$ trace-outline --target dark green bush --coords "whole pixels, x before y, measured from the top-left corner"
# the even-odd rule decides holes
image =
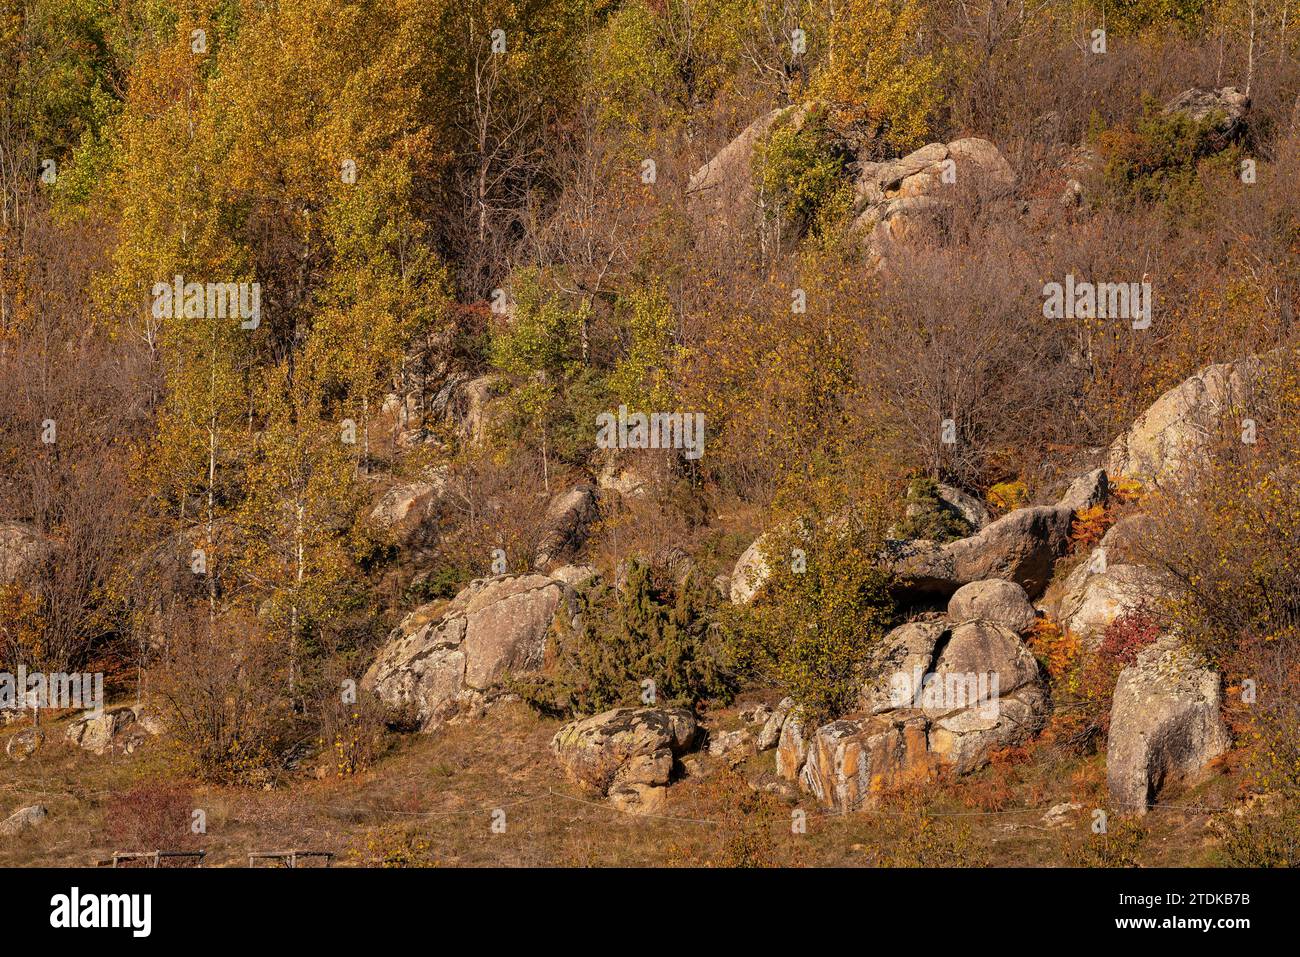
[[[1134,128],[1119,127],[1100,133],[1098,147],[1104,159],[1103,180],[1107,192],[1117,200],[1136,200],[1149,203],[1166,202],[1182,212],[1198,208],[1204,198],[1198,175],[1201,163],[1209,161],[1228,169],[1234,165],[1238,150],[1225,142],[1218,127],[1221,117],[1212,115],[1197,122],[1180,113],[1165,115],[1150,101]]]
[[[653,681],[657,706],[694,706],[703,699],[728,702],[737,689],[716,622],[719,597],[691,573],[679,584],[640,561],[632,561],[621,589],[601,577],[578,587],[576,625],[563,614],[553,629],[554,656],[541,675],[516,678],[511,687],[538,710],[559,715],[592,714],[615,707],[644,705],[645,680]]]
[[[898,527],[900,537],[911,539],[924,539],[943,543],[970,536],[974,530],[958,512],[941,499],[938,493],[938,484],[934,479],[922,477],[913,480],[909,487],[907,497],[907,514]]]

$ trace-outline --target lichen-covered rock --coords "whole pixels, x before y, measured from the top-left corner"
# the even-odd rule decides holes
[[[908,622],[894,629],[883,637],[871,650],[867,666],[868,677],[860,693],[860,708],[868,714],[876,714],[909,705],[910,694],[902,701],[898,694],[900,677],[908,680],[907,692],[911,690],[912,676],[931,673],[936,648],[949,631],[948,624],[941,622]]]
[[[1140,651],[1134,664],[1121,672],[1114,692],[1107,752],[1107,782],[1112,804],[1121,812],[1144,814],[1153,800],[1171,783],[1191,781],[1210,761],[1230,748],[1231,740],[1220,714],[1220,678],[1174,637],[1165,637]]]
[[[554,579],[574,588],[596,577],[598,573],[595,567],[590,565],[565,565],[550,571],[549,576]]]
[[[924,716],[910,711],[897,711],[886,714],[870,716],[853,716],[822,725],[810,739],[800,782],[823,806],[843,811],[853,811],[868,805],[884,791],[929,779],[936,767],[935,759],[928,749],[927,736],[928,721]]]
[[[37,751],[43,744],[45,740],[44,732],[40,729],[35,727],[29,727],[21,730],[12,735],[6,744],[6,755],[16,763],[25,760]]]
[[[1106,468],[1111,475],[1135,478],[1155,486],[1182,484],[1205,464],[1215,442],[1229,432],[1238,436],[1242,417],[1248,417],[1252,398],[1264,368],[1264,361],[1252,357],[1234,362],[1207,366],[1162,395],[1134,421],[1131,427],[1115,439],[1107,453]]]
[[[1040,595],[1050,580],[1055,561],[1067,551],[1074,512],[1067,506],[1037,506],[1016,510],[991,523],[977,534],[942,545],[921,540],[890,543],[890,557],[901,580],[897,590],[903,601],[950,596],[964,584],[991,579],[1002,579],[1020,584],[1030,596]]]
[[[27,830],[44,822],[47,816],[47,809],[41,805],[33,805],[19,809],[0,823],[0,836],[15,836]]]
[[[1109,564],[1107,547],[1099,545],[1087,561],[1075,568],[1065,580],[1055,616],[1065,630],[1081,640],[1086,647],[1096,647],[1108,626],[1122,617],[1156,609],[1161,598],[1167,594],[1167,588],[1158,575],[1146,567],[1133,564]]]
[[[823,726],[808,736],[792,715],[785,723],[777,753],[777,775],[786,780],[796,780],[827,806],[849,811],[870,804],[881,792],[926,779],[945,766],[962,775],[986,765],[995,751],[1023,743],[1043,727],[1050,703],[1037,661],[1016,634],[996,622],[975,619],[950,626],[943,622],[913,622],[894,630],[881,641],[868,664],[869,676],[861,692],[861,711]]]
[[[568,558],[578,551],[586,541],[591,528],[599,517],[599,501],[596,489],[588,485],[580,485],[556,496],[549,505],[543,521],[543,528],[534,562],[534,569],[543,571],[556,561]]]
[[[428,731],[462,704],[499,682],[506,674],[534,670],[542,664],[547,632],[566,591],[563,583],[542,575],[519,575],[474,580],[450,602],[433,602],[413,612],[396,627],[362,681],[362,688],[375,693],[388,707],[409,712],[419,727]]]
[[[770,575],[770,571],[764,558],[763,551],[767,544],[766,535],[760,535],[742,554],[736,562],[730,580],[730,599],[733,604],[748,604]]]
[[[158,734],[159,726],[154,722],[147,726],[140,721],[139,708],[128,706],[103,709],[101,714],[87,714],[72,722],[67,728],[66,737],[72,744],[101,756],[111,751],[134,752],[150,734]]]
[[[1166,115],[1181,114],[1198,123],[1210,121],[1215,139],[1208,147],[1214,151],[1225,149],[1244,134],[1250,105],[1250,98],[1233,86],[1216,89],[1193,88],[1182,92],[1165,104],[1163,111]]]
[[[948,617],[951,621],[960,622],[979,618],[1001,624],[1017,634],[1026,632],[1036,622],[1036,615],[1024,589],[1016,583],[998,579],[969,583],[958,589],[948,603]]]
[[[1133,513],[1122,518],[1109,528],[1098,543],[1098,547],[1102,548],[1107,562],[1113,564],[1143,564],[1149,561],[1149,544],[1158,532],[1155,520],[1149,515],[1144,513]]]
[[[1022,744],[1043,728],[1049,705],[1046,691],[1041,683],[1032,683],[1001,695],[987,706],[970,707],[935,719],[931,726],[928,739],[931,752],[959,774],[969,773],[987,765],[994,752]]]
[[[792,782],[797,780],[803,768],[807,754],[807,743],[805,739],[805,723],[797,709],[790,711],[782,725],[775,754],[776,773],[781,779]]]
[[[596,796],[609,796],[616,805],[628,810],[646,810],[658,804],[664,787],[669,783],[676,758],[686,752],[696,740],[697,726],[693,715],[686,709],[620,708],[565,724],[552,739],[551,749],[570,781]]]
[[[439,497],[445,490],[447,482],[445,469],[431,470],[427,478],[390,487],[380,497],[371,512],[371,520],[381,528],[405,531],[416,525],[430,514]]]
[[[766,718],[756,738],[755,745],[758,752],[770,750],[778,745],[783,727],[794,706],[793,698],[785,697]]]
[[[956,487],[943,483],[936,483],[936,489],[939,499],[958,514],[970,527],[976,533],[991,523],[991,516],[986,506],[978,498]]]
[[[1096,469],[1075,479],[1070,485],[1058,503],[1058,507],[1068,508],[1077,513],[1106,503],[1110,493],[1108,473],[1103,469]]]
[[[754,735],[749,729],[742,728],[729,731],[721,731],[709,734],[708,747],[708,754],[717,757],[734,757],[738,754],[747,754],[756,751]]]

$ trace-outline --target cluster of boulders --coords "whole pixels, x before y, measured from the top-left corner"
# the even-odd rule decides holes
[[[492,423],[492,406],[498,377],[491,375],[472,376],[464,371],[442,368],[423,375],[407,373],[399,390],[386,395],[381,407],[381,414],[392,425],[399,448],[409,449],[440,439],[453,439],[470,446],[482,444]],[[418,367],[419,361],[412,361],[409,366]]]
[[[774,749],[777,775],[829,808],[848,810],[868,806],[885,791],[946,772],[965,774],[984,766],[996,751],[1022,744],[1043,727],[1052,707],[1039,666],[1023,639],[1043,611],[1093,647],[1112,621],[1146,607],[1162,593],[1158,574],[1143,562],[1142,541],[1150,519],[1135,513],[1110,528],[1094,550],[1053,593],[1043,597],[1057,561],[1069,548],[1072,524],[1080,513],[1109,500],[1112,472],[1098,468],[1077,478],[1055,504],[1018,508],[994,520],[979,500],[957,489],[939,485],[940,500],[961,515],[974,534],[951,542],[894,541],[885,554],[897,576],[902,604],[946,601],[946,615],[923,615],[887,634],[873,652],[854,713],[811,728],[790,700],[749,710],[743,728],[705,732],[686,712],[623,708],[570,723],[555,738],[552,749],[568,774],[587,790],[631,811],[657,807],[682,753],[706,740],[709,754],[733,758]],[[542,667],[550,624],[557,614],[572,614],[572,588],[595,573],[589,566],[568,565],[541,572],[475,580],[450,602],[434,602],[416,609],[396,628],[362,682],[392,708],[409,714],[414,725],[428,730],[457,715],[475,712],[504,677]],[[1128,808],[1172,781],[1189,777],[1226,747],[1227,734],[1218,715],[1218,677],[1188,657],[1172,654],[1177,640],[1169,638],[1124,671],[1117,688],[1110,735],[1111,783],[1116,802]],[[1228,407],[1222,396],[1241,376],[1211,368],[1161,397],[1112,447],[1106,461],[1124,478],[1150,479],[1149,462],[1176,448],[1185,459],[1210,440],[1206,424]],[[557,497],[548,513],[555,532],[543,540],[539,568],[573,552],[597,514],[598,490],[583,485]],[[768,575],[764,535],[742,555],[724,589],[737,604],[757,600]]]
[[[988,199],[1009,195],[1015,184],[1015,176],[1009,164],[994,144],[982,138],[968,137],[947,144],[931,143],[897,160],[860,163],[854,185],[853,222],[874,261],[886,256],[893,244],[913,238],[920,227],[938,222],[953,206],[957,183],[969,184],[974,191],[962,193]]]
[[[1043,727],[1050,704],[1038,663],[1018,634],[1031,626],[1036,617],[1024,589],[1012,582],[991,580],[967,584],[951,597],[945,619],[909,622],[892,631],[875,647],[855,712],[816,728],[808,728],[797,711],[786,718],[779,737],[776,758],[777,776],[800,786],[824,806],[845,812],[869,806],[885,792],[928,780],[945,769],[961,775],[985,766],[995,751],[1023,743]]]
[[[68,742],[99,755],[114,751],[132,753],[150,738],[162,734],[163,726],[159,716],[141,705],[107,708],[97,714],[87,714],[73,721],[65,732]]]
[[[64,733],[67,743],[101,756],[110,753],[133,753],[152,737],[160,735],[163,730],[162,720],[155,712],[140,704],[129,706],[107,707],[98,712],[86,712],[70,721]],[[6,755],[15,762],[26,760],[43,746],[46,740],[45,730],[38,726],[29,726],[14,733],[5,744]]]
[[[798,783],[825,805],[843,809],[864,806],[883,790],[926,777],[945,767],[962,774],[983,765],[992,750],[1016,744],[1041,727],[1051,707],[1031,657],[1019,638],[1042,612],[1093,650],[1114,621],[1146,613],[1153,622],[1169,589],[1144,544],[1152,532],[1152,518],[1138,511],[1115,523],[1063,581],[1044,596],[1056,562],[1069,548],[1072,524],[1080,512],[1107,502],[1113,480],[1169,487],[1189,479],[1227,429],[1237,429],[1272,355],[1209,366],[1161,396],[1105,452],[1105,466],[1077,478],[1056,505],[1021,507],[991,522],[965,501],[965,493],[940,485],[940,497],[976,530],[972,535],[944,544],[922,541],[891,541],[887,556],[900,580],[899,597],[904,604],[949,597],[946,621],[914,621],[890,633],[878,649],[856,713],[816,729],[806,728],[796,713],[785,719],[776,754],[777,776]],[[1112,801],[1123,810],[1141,812],[1169,783],[1191,780],[1230,745],[1220,711],[1220,678],[1171,634],[1143,650],[1117,681],[1109,733],[1108,770]],[[999,674],[997,720],[972,708],[938,715],[934,708],[898,706],[889,696],[890,675],[966,672]],[[734,604],[755,601],[768,577],[768,535],[761,536],[741,555],[726,586]]]
[[[428,525],[452,486],[446,466],[435,466],[425,470],[419,478],[389,486],[379,496],[370,513],[371,523],[377,528],[386,531],[400,547],[416,549],[437,544],[436,536],[431,534]],[[591,484],[581,483],[552,496],[538,529],[538,546],[533,561],[533,568],[540,572],[560,566],[579,552],[601,515],[601,491]]]
[[[894,540],[887,543],[884,559],[898,577],[898,598],[905,603],[933,597],[948,597],[965,584],[997,578],[1019,584],[1033,598],[1041,594],[1051,579],[1055,562],[1068,551],[1072,524],[1077,513],[1107,500],[1110,485],[1105,470],[1097,469],[1077,479],[1055,505],[1027,507],[1012,511],[991,523],[985,516],[972,511],[976,533],[944,544],[923,540]],[[728,588],[733,604],[750,603],[771,574],[765,556],[768,538],[762,535],[737,559]]]
[[[656,807],[684,752],[703,743],[718,758],[774,751],[778,777],[807,791],[827,807],[845,810],[866,806],[887,789],[944,772],[967,773],[985,765],[996,751],[1022,743],[1043,727],[1052,706],[1038,665],[1022,638],[1043,613],[1094,648],[1111,623],[1157,602],[1165,587],[1143,555],[1147,517],[1131,514],[1111,528],[1066,580],[1047,591],[1080,513],[1108,502],[1116,479],[1135,479],[1149,486],[1172,484],[1188,474],[1224,423],[1249,407],[1260,359],[1208,367],[1157,400],[1058,500],[993,516],[977,497],[947,485],[936,486],[941,505],[959,515],[971,533],[953,541],[891,540],[880,557],[894,572],[898,602],[917,611],[913,620],[889,633],[874,651],[854,713],[812,728],[789,700],[749,710],[741,728],[702,730],[688,712],[653,708],[619,709],[569,723],[554,738],[552,750],[571,778],[585,789],[632,811]],[[475,580],[451,601],[422,605],[397,625],[362,684],[423,730],[479,707],[504,676],[541,668],[552,618],[571,609],[572,588],[595,572],[574,562],[601,513],[604,494],[631,498],[644,493],[649,478],[624,456],[610,455],[595,480],[555,494],[547,508],[530,572]],[[1227,734],[1218,715],[1218,678],[1167,635],[1123,672],[1116,690],[1109,753],[1112,795],[1124,808],[1138,808],[1168,782],[1194,774],[1226,746]],[[962,182],[983,198],[1008,195],[1016,185],[1013,171],[993,143],[974,137],[924,147],[897,160],[854,163],[853,218],[869,249],[881,257],[970,193],[952,188]],[[690,179],[693,207],[712,221],[734,223],[756,212],[755,151],[778,124],[803,125],[814,104],[773,111],[755,121]],[[464,441],[480,439],[494,385],[490,378],[449,375],[414,404],[394,396],[387,405],[410,444],[422,440],[431,420],[449,424]],[[384,493],[374,510],[375,523],[399,530],[421,523],[446,491],[446,473],[431,472]],[[1231,88],[1183,93],[1165,108],[1198,120],[1214,117],[1212,132],[1230,142],[1241,136],[1248,100]],[[718,587],[737,605],[759,600],[770,573],[767,534],[753,541]],[[1075,156],[1081,171],[1097,157]],[[946,614],[919,613],[946,602]]]
[[[859,157],[848,162],[853,175],[852,222],[874,264],[880,263],[894,243],[915,237],[918,227],[937,222],[953,207],[956,184],[972,187],[962,194],[987,199],[1008,195],[1017,181],[1010,165],[992,142],[978,137],[966,137],[947,144],[933,142],[899,159],[875,162]],[[691,176],[687,189],[693,209],[717,229],[748,225],[760,212],[760,197],[754,181],[754,160],[763,141],[778,127],[800,129],[818,104],[808,103],[773,110],[753,122]]]

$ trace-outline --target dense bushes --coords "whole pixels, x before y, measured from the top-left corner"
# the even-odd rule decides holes
[[[828,127],[824,110],[815,108],[800,124],[794,123],[789,111],[780,117],[764,142],[755,149],[754,162],[760,198],[768,218],[776,222],[795,239],[811,227],[816,232],[844,216],[853,189],[846,171],[846,151]]]
[[[824,477],[801,486],[797,507],[785,513],[786,521],[770,534],[762,555],[771,574],[754,606],[734,612],[729,626],[739,659],[749,672],[777,684],[794,698],[811,724],[837,717],[854,708],[861,685],[862,670],[873,644],[892,624],[894,606],[889,591],[891,577],[880,561],[889,512],[879,487],[868,484],[857,500],[817,494],[819,483],[831,481]]]
[[[898,527],[898,537],[909,539],[923,539],[943,543],[969,536],[973,530],[971,526],[957,511],[942,500],[939,495],[937,482],[929,478],[916,478],[909,484],[905,517]]]
[[[622,584],[598,578],[577,588],[575,616],[561,615],[553,630],[554,646],[550,662],[542,675],[517,678],[512,686],[538,709],[557,714],[591,714],[618,706],[638,706],[650,703],[668,706],[692,706],[706,698],[725,703],[736,690],[736,675],[731,669],[716,621],[717,593],[690,574],[676,581],[667,569],[656,569],[636,559],[626,565]]]
[[[1053,715],[1043,738],[1073,753],[1085,754],[1104,748],[1109,730],[1114,691],[1120,672],[1135,661],[1138,651],[1161,636],[1163,628],[1155,618],[1141,613],[1129,613],[1114,620],[1105,630],[1096,648],[1084,647],[1048,619],[1040,619],[1029,639],[1030,647],[1049,677],[1053,698]]]
[[[1221,169],[1232,170],[1237,164],[1239,150],[1226,150],[1229,145],[1217,132],[1224,117],[1213,114],[1197,121],[1181,113],[1163,114],[1155,103],[1147,101],[1144,114],[1134,129],[1118,128],[1105,131],[1099,136],[1098,147],[1104,159],[1103,180],[1118,200],[1136,199],[1145,202],[1168,202],[1176,210],[1188,210],[1203,201],[1197,178],[1201,162],[1213,157]]]

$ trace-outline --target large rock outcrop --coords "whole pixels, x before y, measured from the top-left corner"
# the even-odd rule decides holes
[[[995,145],[984,139],[971,137],[957,140],[947,144],[931,143],[898,160],[861,164],[854,186],[854,227],[862,232],[869,249],[878,255],[886,252],[890,243],[907,240],[919,225],[933,222],[951,207],[957,184],[969,181],[982,197],[1008,194],[1015,185],[1015,174]]]
[[[1230,747],[1230,738],[1220,714],[1219,676],[1203,664],[1175,638],[1165,637],[1139,652],[1135,664],[1121,671],[1113,699],[1107,753],[1107,780],[1111,802],[1120,812],[1142,814],[1167,785],[1192,780],[1208,763]]]
[[[1051,578],[1055,561],[1064,554],[1068,547],[1074,512],[1070,508],[1054,506],[1036,506],[1016,510],[995,521],[974,535],[941,545],[923,540],[904,541],[890,544],[895,570],[902,580],[898,592],[907,601],[927,596],[948,597],[964,585],[990,579],[1001,579],[1019,584],[1031,597],[1041,594]]]
[[[589,485],[580,485],[556,496],[549,505],[543,521],[542,533],[534,560],[534,569],[544,571],[553,564],[571,558],[583,545],[600,514],[599,498],[596,489]]]
[[[419,727],[428,730],[509,674],[534,670],[542,664],[547,632],[565,594],[565,584],[542,575],[518,575],[475,580],[449,602],[434,602],[415,610],[398,625],[363,678],[362,688],[375,693],[388,707],[408,713]]]
[[[1076,513],[1107,500],[1110,491],[1106,470],[1097,469],[1074,480],[1057,504],[1017,509],[992,522],[974,535],[941,545],[921,539],[889,544],[895,572],[901,580],[897,589],[902,600],[909,601],[931,597],[949,597],[964,585],[997,578],[1020,585],[1032,599],[1042,594],[1052,577],[1055,563],[1067,550]]]
[[[1110,484],[1105,470],[1097,469],[1074,480],[1057,504],[1017,509],[992,522],[973,535],[943,544],[921,539],[890,541],[882,558],[898,577],[894,590],[903,603],[950,597],[964,585],[998,578],[1020,585],[1032,599],[1041,595],[1052,577],[1055,562],[1068,550],[1075,513],[1108,500]],[[739,558],[731,576],[730,595],[733,604],[749,603],[770,574],[762,555],[764,536],[759,536]]]
[[[976,619],[953,625],[942,622],[912,622],[894,630],[876,647],[868,668],[870,675],[861,692],[860,710],[808,733],[795,714],[785,721],[776,755],[777,776],[799,783],[823,805],[847,812],[872,804],[883,792],[928,779],[944,767],[963,775],[986,765],[995,750],[1021,744],[1042,727],[1049,707],[1045,687],[1036,659],[1012,631],[994,622]]]
[[[149,716],[138,706],[122,706],[104,709],[100,714],[87,714],[70,723],[65,733],[68,742],[101,756],[112,751],[132,753],[152,735],[161,733],[161,726],[155,717]]]
[[[473,377],[468,372],[448,370],[445,366],[422,374],[412,374],[402,391],[389,394],[382,404],[381,413],[390,418],[397,433],[397,443],[400,448],[410,449],[440,438],[452,438],[471,446],[481,445],[491,425],[492,403],[498,378],[492,375]]]
[[[661,804],[664,789],[670,781],[676,758],[687,751],[696,741],[697,726],[694,716],[686,709],[619,708],[566,724],[552,739],[551,748],[569,780],[594,796],[607,797],[618,807],[632,811],[649,811]]]
[[[1237,361],[1207,366],[1162,395],[1133,422],[1132,426],[1114,440],[1107,453],[1106,468],[1111,475],[1135,478],[1152,485],[1163,486],[1183,483],[1198,469],[1205,466],[1217,441],[1241,435],[1241,419],[1251,417],[1251,402],[1265,368],[1265,361],[1255,356]]]
[[[770,570],[764,557],[767,540],[765,535],[759,535],[741,555],[734,566],[730,579],[729,596],[732,604],[748,604],[770,576]]]
[[[756,212],[756,193],[753,179],[755,150],[778,123],[801,127],[809,111],[805,105],[775,109],[754,121],[689,178],[687,194],[693,208],[717,225],[741,225]]]

